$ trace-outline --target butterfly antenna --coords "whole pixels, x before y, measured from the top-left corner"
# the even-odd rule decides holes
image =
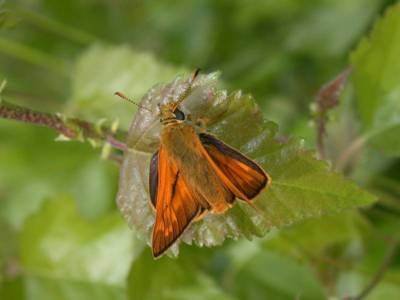
[[[192,76],[191,81],[190,83],[192,84],[199,74],[201,70],[200,68],[197,68],[194,72]]]
[[[201,70],[202,69],[198,68],[193,72],[191,79],[190,77],[189,85],[185,91],[181,94],[178,100],[175,104],[175,107],[179,107],[177,106],[186,99],[191,92],[192,86],[193,83],[198,76]]]
[[[151,110],[135,102],[121,92],[115,92],[114,94],[127,101],[135,105],[140,108],[142,108],[151,112],[152,112]]]

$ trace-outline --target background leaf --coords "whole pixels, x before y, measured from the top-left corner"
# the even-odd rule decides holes
[[[366,132],[365,134],[370,137],[372,144],[392,155],[400,155],[400,143],[397,137],[400,130],[400,85],[398,81],[400,74],[400,66],[398,54],[400,50],[400,5],[396,5],[386,11],[385,17],[376,24],[369,38],[364,38],[352,55],[352,62],[354,66],[354,83],[358,99],[358,107]]]
[[[352,211],[350,212],[332,216],[327,216],[320,218],[307,220],[295,226],[287,228],[277,232],[273,232],[262,244],[266,248],[275,252],[288,255],[303,261],[307,257],[312,258],[317,257],[326,250],[337,245],[345,245],[350,241],[359,240],[362,238],[360,227],[362,227],[365,221],[357,212]]]
[[[45,202],[41,210],[26,221],[21,236],[20,244],[21,250],[20,254],[23,267],[28,273],[37,273],[45,275],[60,276],[71,279],[103,282],[112,285],[124,286],[124,276],[129,267],[129,263],[139,251],[138,243],[134,252],[133,234],[124,224],[118,215],[106,216],[90,222],[80,218],[73,200],[68,199],[62,200]],[[44,221],[47,226],[41,226]]]
[[[36,299],[51,300],[55,299],[66,300],[70,300],[74,299],[81,300],[91,299],[93,298],[102,300],[105,299],[112,299],[121,300],[125,299],[124,288],[113,286],[108,286],[101,283],[94,283],[70,280],[63,278],[51,278],[39,275],[35,276],[28,275],[17,278],[11,281],[7,281],[0,290],[0,296],[4,299],[13,299],[17,300],[22,299]]]
[[[133,265],[128,279],[129,287],[128,295],[130,299],[158,299],[162,300],[173,299],[198,299],[233,300],[234,298],[230,296],[217,286],[213,279],[208,276],[199,269],[195,261],[193,261],[187,256],[179,261],[165,258],[155,261],[152,257],[150,253],[146,251],[142,255]]]
[[[255,250],[254,253],[246,258],[235,272],[234,279],[234,283],[231,287],[239,299],[248,299],[248,297],[255,299],[262,297],[267,297],[273,299],[291,299],[298,297],[308,299],[323,299],[325,294],[323,289],[310,268],[300,263],[295,260],[272,252]],[[234,251],[243,251],[245,248],[240,248]],[[267,270],[274,270],[272,273]]]
[[[109,46],[98,44],[91,47],[82,54],[76,63],[72,86],[72,94],[66,109],[66,113],[82,117],[89,120],[95,121],[105,118],[110,121],[119,120],[123,128],[128,128],[137,107],[126,102],[114,95],[115,92],[121,91],[136,102],[147,90],[157,83],[172,79],[178,73],[183,71],[183,68],[179,68],[159,61],[151,54],[144,52],[135,51],[128,46]]]

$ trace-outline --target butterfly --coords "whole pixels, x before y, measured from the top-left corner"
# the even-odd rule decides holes
[[[198,69],[191,78],[189,86],[181,95],[177,101],[164,104],[159,104],[161,128],[159,149],[153,155],[150,162],[149,187],[151,204],[155,211],[155,221],[152,236],[152,253],[155,258],[160,256],[173,245],[191,223],[199,220],[209,213],[218,214],[223,214],[234,204],[236,197],[252,205],[251,200],[255,197],[267,186],[271,184],[271,177],[256,163],[235,149],[225,144],[213,135],[206,132],[197,132],[196,128],[185,119],[185,114],[179,109],[179,105],[185,100],[190,93],[191,87],[198,74]]]

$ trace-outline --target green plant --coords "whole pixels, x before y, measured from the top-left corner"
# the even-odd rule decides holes
[[[33,4],[28,1],[6,2],[0,6],[0,78],[6,78],[0,89],[0,117],[47,126],[58,132],[57,144],[51,130],[0,120],[0,299],[251,299],[315,299],[353,297],[357,299],[398,299],[400,294],[399,247],[400,204],[399,141],[400,103],[399,82],[400,6],[396,4],[388,8],[374,25],[371,33],[357,42],[373,19],[390,1],[373,0],[368,6],[359,0],[329,2],[320,0],[307,4],[294,1],[254,1],[253,6],[234,1],[175,4],[138,2],[111,4],[106,1],[71,1],[59,3],[43,0]],[[179,86],[195,66],[206,67],[185,109],[209,119],[208,130],[260,162],[272,176],[273,184],[256,202],[260,212],[240,202],[223,217],[211,217],[193,226],[185,235],[178,253],[176,248],[168,256],[154,262],[147,245],[153,213],[144,209],[148,200],[146,180],[149,157],[156,147],[155,131],[148,131],[150,124],[157,123],[155,116],[115,99],[112,94],[120,89],[137,101],[153,86],[143,101],[153,104],[169,82]],[[335,73],[340,73],[320,89],[313,102],[310,96]],[[263,43],[263,27],[268,28],[268,43]],[[209,71],[222,69],[222,79]],[[123,216],[114,203],[116,193]],[[122,156],[126,144],[133,150]],[[348,54],[353,44],[357,44],[348,61]],[[136,46],[119,45],[127,40]],[[130,127],[133,117],[141,121]],[[241,88],[247,92],[226,92]],[[119,192],[117,181],[121,162]]]

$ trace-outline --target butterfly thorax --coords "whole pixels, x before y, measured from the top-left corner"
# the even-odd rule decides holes
[[[168,154],[169,163],[175,165],[179,171],[181,176],[184,176],[191,187],[195,188],[197,193],[201,194],[208,203],[203,203],[203,207],[209,207],[218,208],[219,211],[224,211],[230,206],[222,199],[230,199],[230,192],[224,186],[220,179],[206,160],[203,153],[204,149],[194,128],[190,125],[176,119],[176,125],[163,126],[161,134],[161,146]]]

